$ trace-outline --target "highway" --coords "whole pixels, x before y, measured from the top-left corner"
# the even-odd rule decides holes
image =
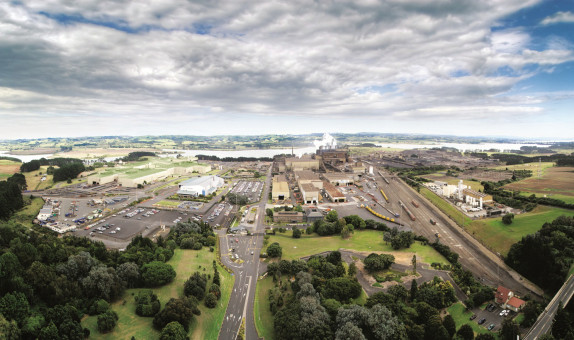
[[[535,323],[527,334],[524,339],[537,339],[542,335],[550,332],[554,317],[560,302],[562,302],[564,306],[566,306],[574,294],[574,276],[571,275],[544,310],[540,315]]]
[[[494,287],[501,284],[510,289],[517,295],[523,296],[529,293],[540,296],[544,293],[540,288],[528,281],[506,265],[501,259],[463,230],[425,198],[401,180],[381,170],[390,183],[385,183],[380,175],[375,175],[377,185],[383,189],[389,198],[391,209],[396,212],[400,211],[401,216],[400,221],[411,228],[415,233],[425,236],[433,243],[436,239],[435,235],[438,231],[440,237],[440,242],[448,246],[459,255],[459,262],[485,284]],[[398,200],[402,201],[416,217],[416,221],[411,221],[403,210],[399,207]],[[418,209],[412,203],[412,199],[419,203]],[[430,223],[431,218],[436,221],[436,226]]]
[[[223,231],[219,231],[221,258],[224,264],[232,270],[235,277],[235,281],[232,293],[218,338],[224,340],[235,339],[241,326],[241,321],[245,319],[245,340],[259,339],[255,326],[254,315],[255,290],[259,274],[266,272],[266,265],[260,262],[259,256],[263,243],[265,208],[270,188],[272,167],[270,166],[268,171],[264,189],[258,207],[258,214],[252,232],[253,236],[225,235]],[[230,254],[237,254],[243,262],[238,264],[230,259]]]

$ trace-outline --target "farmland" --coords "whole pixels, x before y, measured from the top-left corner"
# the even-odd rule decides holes
[[[524,195],[536,194],[537,197],[544,196],[562,200],[568,203],[574,203],[574,167],[547,167],[542,170],[540,178],[535,175],[529,178],[516,182],[514,182],[504,186],[505,189],[516,190],[520,191]]]
[[[21,163],[16,162],[8,160],[0,159],[0,180],[4,180],[20,170]]]
[[[465,226],[465,229],[471,234],[492,250],[506,256],[512,244],[517,242],[524,236],[534,233],[540,229],[545,222],[550,222],[561,215],[574,216],[574,211],[570,210],[543,206],[539,206],[532,211],[524,214],[516,215],[512,224],[507,226],[503,224],[500,217],[482,220],[477,220]]]

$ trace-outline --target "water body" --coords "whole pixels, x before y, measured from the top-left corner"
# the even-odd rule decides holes
[[[316,153],[316,146],[302,148],[266,149],[244,150],[185,150],[163,149],[164,152],[170,152],[170,154],[162,154],[161,157],[176,157],[178,153],[184,156],[195,156],[199,154],[203,155],[216,156],[220,158],[231,157],[253,157],[257,158],[266,157],[271,157],[281,154],[289,154],[293,153],[298,156],[308,153]],[[377,145],[383,148],[405,149],[438,148],[445,147],[454,148],[462,152],[469,151],[486,151],[492,149],[500,150],[502,152],[507,152],[511,150],[518,150],[523,146],[549,147],[549,145],[526,143],[482,143],[478,144],[458,143],[417,144],[395,143],[382,143]],[[46,158],[52,158],[54,154],[32,155],[13,155],[6,151],[0,151],[0,156],[14,157],[20,159],[24,162],[28,162],[35,159]],[[114,161],[117,157],[105,157],[104,161]],[[92,163],[95,160],[91,159]]]
[[[439,148],[443,147],[454,148],[462,152],[471,151],[485,151],[493,149],[502,152],[508,152],[512,150],[519,150],[523,146],[528,146],[532,147],[536,146],[542,148],[549,147],[549,145],[535,144],[500,143],[481,143],[477,144],[459,143],[448,143],[426,144],[414,144],[392,143],[384,143],[382,144],[374,144],[386,148],[408,149]]]

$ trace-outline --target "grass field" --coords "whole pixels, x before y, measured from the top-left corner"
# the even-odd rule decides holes
[[[175,207],[176,207],[182,202],[178,201],[174,201],[162,200],[155,204],[162,206]]]
[[[97,316],[86,317],[82,322],[83,326],[91,330],[91,338],[102,339],[128,339],[134,336],[138,339],[159,339],[159,331],[155,330],[152,325],[153,318],[138,317],[135,313],[135,305],[134,296],[140,289],[128,289],[124,294],[124,298],[113,304],[112,308],[119,316],[118,324],[112,332],[105,334],[100,334],[97,330]],[[160,288],[153,289],[163,307],[170,298],[177,298],[183,296],[183,284],[193,272],[198,271],[202,272],[205,267],[205,274],[213,274],[212,262],[215,258],[215,252],[209,252],[206,247],[202,251],[176,249],[174,255],[168,263],[172,265],[178,274],[173,282]],[[218,270],[221,275],[221,288],[222,296],[216,309],[208,309],[202,302],[199,307],[202,313],[199,317],[196,316],[190,326],[189,336],[193,339],[217,339],[219,331],[232,290],[234,278],[227,272],[219,266]],[[208,286],[212,282],[209,280]]]
[[[489,333],[493,335],[498,340],[498,332],[489,332],[486,328],[481,326],[476,323],[477,318],[473,321],[469,320],[469,319],[472,314],[472,312],[466,310],[463,304],[458,302],[447,308],[448,313],[452,316],[455,322],[457,330],[464,324],[469,324],[472,328],[474,330],[475,334],[480,333]]]
[[[545,196],[552,198],[560,199],[569,203],[574,203],[574,167],[545,167],[539,179],[537,175],[503,186],[505,189],[518,190],[524,195],[528,195],[535,194],[539,197]]]
[[[257,329],[258,335],[266,340],[274,340],[273,323],[273,316],[270,310],[270,305],[268,297],[268,291],[274,287],[273,278],[268,276],[257,282],[256,290],[256,294],[254,306],[254,312],[255,324]]]
[[[278,242],[282,246],[283,252],[282,259],[291,260],[326,251],[337,250],[341,248],[367,252],[378,251],[393,253],[397,259],[398,263],[401,259],[407,264],[409,264],[413,254],[416,253],[418,257],[422,259],[422,262],[430,264],[434,262],[448,264],[445,258],[429,246],[424,246],[416,241],[409,249],[394,250],[383,241],[383,233],[379,231],[367,230],[362,231],[356,231],[350,239],[342,239],[339,235],[322,237],[315,235],[304,235],[299,239],[292,238],[292,232],[289,231],[284,234],[271,235],[269,239],[268,245],[274,242]],[[261,251],[266,252],[266,247]]]
[[[8,160],[0,159],[0,180],[4,180],[11,176],[12,175],[20,171],[20,167],[22,163],[20,163]]]
[[[561,215],[574,216],[574,211],[570,210],[544,206],[537,206],[533,211],[515,216],[513,223],[510,225],[504,225],[501,220],[501,217],[475,221],[465,226],[466,230],[480,240],[494,251],[504,255],[507,254],[512,244],[520,240],[523,236],[534,233],[540,229],[545,222],[550,222]]]
[[[26,180],[28,190],[40,190],[52,187],[53,183],[54,184],[52,175],[46,175],[46,181],[40,181],[43,176],[39,173],[46,174],[48,166],[41,166],[39,170],[24,173]]]
[[[465,226],[471,223],[472,219],[463,214],[458,210],[446,201],[433,192],[428,189],[424,187],[421,187],[420,192],[423,195],[444,213],[451,218],[455,222],[460,225],[464,224]]]
[[[29,196],[23,196],[25,204],[26,204],[24,208],[17,212],[13,215],[12,219],[26,226],[31,228],[33,224],[32,222],[38,214],[44,203],[43,198],[36,197],[31,200]]]
[[[545,173],[547,169],[554,166],[554,162],[543,162],[539,163],[535,162],[536,163],[530,163],[510,165],[504,165],[493,167],[493,169],[502,170],[506,170],[506,169],[511,171],[516,170],[531,170],[533,177],[538,177],[538,170],[540,166],[540,174],[541,176]]]

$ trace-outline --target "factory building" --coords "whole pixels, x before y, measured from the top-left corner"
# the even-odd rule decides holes
[[[339,203],[346,202],[346,196],[341,193],[337,187],[332,184],[328,182],[324,182],[324,190],[326,197],[330,199],[331,201],[335,203]]]
[[[490,195],[470,189],[463,189],[462,194],[463,192],[464,200],[465,202],[473,207],[477,207],[481,209],[483,209],[483,205],[484,203],[488,203],[493,201],[493,197]]]
[[[303,196],[304,203],[307,204],[318,203],[319,201],[319,189],[314,185],[309,183],[305,183],[301,185],[300,186],[301,192]]]
[[[179,185],[179,190],[177,193],[179,196],[184,198],[189,197],[196,197],[200,195],[208,195],[214,192],[224,184],[224,180],[217,176],[211,175],[213,176],[205,176],[193,178],[182,182]]]
[[[303,184],[311,184],[315,186],[316,188],[321,189],[323,188],[323,182],[316,173],[306,170],[302,170],[304,171],[299,171],[295,172],[295,178],[300,189]]]
[[[312,159],[311,157],[305,156],[300,158],[293,158],[295,157],[285,159],[285,169],[295,171],[308,170],[318,170],[320,162],[316,159]]]
[[[277,212],[273,212],[273,222],[294,223],[300,223],[304,221],[304,215],[302,212],[292,211],[281,211]]]
[[[349,153],[347,149],[327,149],[320,147],[316,152],[316,158],[322,160],[325,164],[336,165],[342,164],[348,162]]]
[[[354,179],[350,175],[343,173],[327,173],[322,175],[325,180],[326,181],[336,186],[346,186],[351,185],[354,183]]]
[[[279,201],[288,200],[290,197],[289,185],[284,175],[274,175],[272,182],[272,201]]]
[[[45,204],[38,214],[37,219],[41,221],[45,221],[52,216],[53,212],[52,205],[50,204]]]

